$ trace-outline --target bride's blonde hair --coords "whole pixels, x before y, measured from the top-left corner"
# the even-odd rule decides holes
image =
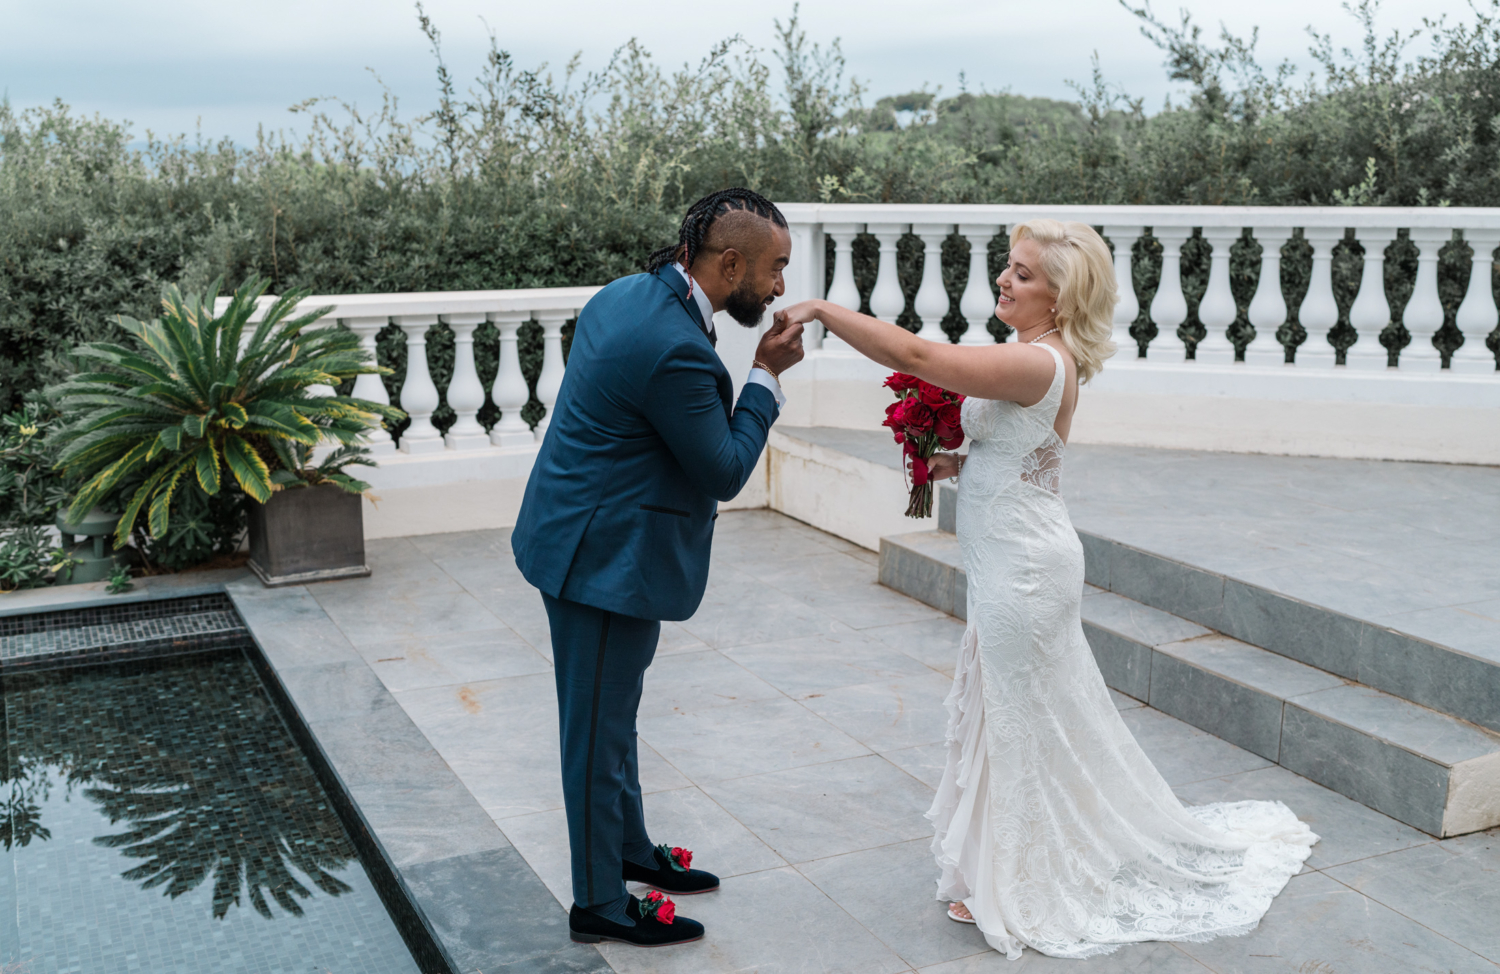
[[[1101,237],[1091,226],[1077,222],[1063,222],[1051,219],[1035,219],[1014,226],[1009,235],[1012,250],[1020,239],[1032,239],[1038,244],[1042,255],[1042,267],[1056,300],[1056,322],[1063,342],[1075,359],[1080,383],[1084,383],[1101,370],[1104,360],[1115,354],[1116,344],[1111,340],[1113,316],[1118,297],[1111,252]]]

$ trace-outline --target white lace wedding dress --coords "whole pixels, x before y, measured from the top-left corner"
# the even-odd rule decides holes
[[[1082,549],[1058,491],[1064,448],[1053,427],[1066,382],[1058,350],[1045,345],[1056,359],[1055,377],[1044,400],[1032,406],[970,398],[963,405],[963,425],[973,445],[958,484],[957,529],[968,578],[968,622],[951,695],[946,768],[929,816],[936,828],[933,850],[942,872],[937,899],[964,902],[990,946],[1016,960],[1024,945],[1056,957],[1083,958],[1111,952],[1123,944],[1155,940],[1199,941],[1251,931],[1318,838],[1281,802],[1237,802],[1185,808],[1142,751],[1114,707],[1080,625],[1084,568]]]

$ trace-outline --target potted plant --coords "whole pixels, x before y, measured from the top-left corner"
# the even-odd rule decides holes
[[[361,445],[341,446],[315,464],[313,448],[302,442],[283,440],[272,444],[280,467],[272,472],[274,493],[266,503],[250,502],[250,568],[269,586],[369,575],[364,556],[361,498],[370,485],[343,472],[348,465],[375,465],[368,448]]]
[[[351,332],[340,328],[310,327],[332,309],[323,308],[292,316],[305,292],[293,292],[271,301],[258,322],[251,322],[267,282],[252,278],[237,290],[221,315],[212,313],[218,281],[201,297],[166,288],[161,318],[146,322],[120,316],[120,325],[135,341],[130,345],[98,341],[79,346],[73,354],[95,367],[51,389],[66,421],[57,434],[58,466],[82,483],[67,512],[74,519],[108,497],[115,497],[121,512],[114,543],[123,547],[144,510],[149,534],[156,539],[165,535],[173,509],[188,492],[217,498],[221,492],[241,491],[251,502],[251,550],[267,549],[268,534],[284,535],[278,511],[298,508],[269,503],[293,482],[333,486],[342,492],[356,483],[338,471],[361,456],[354,448],[383,421],[396,422],[405,414],[389,406],[342,395],[320,395],[314,387],[334,387],[361,374],[383,373]],[[342,545],[312,546],[337,560],[356,543],[362,550],[362,525],[356,496],[353,514],[329,526],[341,533]],[[322,442],[335,444],[336,469],[309,466],[304,457]],[[305,571],[340,570],[352,567],[304,560]]]

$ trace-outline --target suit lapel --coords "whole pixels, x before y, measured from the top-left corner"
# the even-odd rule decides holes
[[[716,345],[715,336],[710,332],[702,318],[701,312],[695,299],[689,297],[687,283],[680,274],[669,265],[654,272],[656,277],[671,290],[691,319],[709,340],[711,344]]]

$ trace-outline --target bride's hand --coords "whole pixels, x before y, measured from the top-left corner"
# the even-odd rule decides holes
[[[818,319],[817,308],[818,302],[815,298],[793,304],[774,313],[773,320],[777,325],[783,322],[789,324],[807,324]]]
[[[928,462],[930,480],[938,480],[956,477],[960,474],[962,467],[962,456],[951,453],[941,452],[934,454]]]

